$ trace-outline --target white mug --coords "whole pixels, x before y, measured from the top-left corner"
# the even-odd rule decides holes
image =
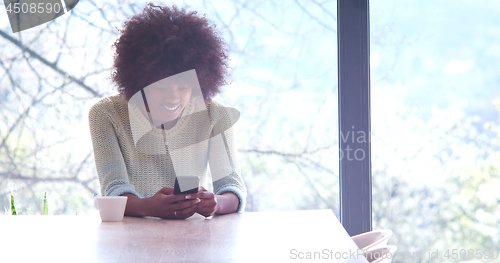
[[[103,196],[101,197],[96,197],[96,201],[100,216],[102,221],[105,222],[122,221],[124,214],[128,196]]]

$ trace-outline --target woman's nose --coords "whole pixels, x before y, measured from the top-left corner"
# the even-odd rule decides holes
[[[174,103],[179,101],[180,100],[179,91],[178,93],[177,89],[167,89],[165,96],[165,100],[170,103]]]

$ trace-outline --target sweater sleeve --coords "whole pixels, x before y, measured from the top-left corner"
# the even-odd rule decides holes
[[[239,198],[239,204],[237,212],[243,212],[245,208],[246,202],[247,191],[242,177],[237,154],[236,141],[231,121],[234,120],[225,109],[228,109],[218,104],[213,104],[212,102],[210,111],[211,117],[215,124],[213,130],[213,134],[217,134],[209,139],[209,164],[213,182],[214,194],[222,194],[228,192],[234,193]]]
[[[127,193],[133,194],[140,198],[142,197],[136,192],[134,187],[129,182],[127,170],[117,137],[118,132],[116,127],[117,121],[113,116],[112,102],[106,99],[104,99],[95,104],[89,111],[89,123],[94,152],[94,157],[98,176],[101,188],[101,194],[104,196],[118,196]]]

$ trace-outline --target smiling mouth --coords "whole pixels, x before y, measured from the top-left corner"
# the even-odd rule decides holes
[[[180,106],[182,104],[179,104],[173,107],[169,107],[162,104],[162,105],[165,109],[169,111],[173,111],[177,110]]]

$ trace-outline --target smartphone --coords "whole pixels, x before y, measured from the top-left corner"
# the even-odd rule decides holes
[[[191,194],[196,193],[198,192],[199,182],[199,178],[196,176],[176,176],[174,188],[174,194]]]

